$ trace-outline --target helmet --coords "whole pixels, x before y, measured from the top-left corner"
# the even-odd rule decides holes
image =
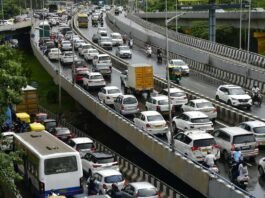
[[[255,89],[257,86],[257,84],[254,84]]]
[[[237,146],[235,149],[235,151],[239,151],[240,150]]]

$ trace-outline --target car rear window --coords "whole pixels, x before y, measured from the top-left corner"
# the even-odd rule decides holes
[[[153,115],[151,116],[147,116],[147,120],[150,121],[162,121],[165,119],[160,115]]]
[[[197,107],[200,108],[208,108],[211,107],[209,108],[213,107],[212,103],[210,102],[203,102],[201,103],[197,103]]]
[[[159,100],[158,103],[160,105],[167,105],[168,104],[168,100]]]
[[[57,132],[55,133],[58,135],[62,135],[69,134],[72,133],[68,130],[70,129],[64,128],[57,128]]]
[[[190,122],[195,123],[203,123],[210,122],[209,118],[195,118],[190,120],[192,121]]]
[[[123,101],[123,104],[136,104],[137,102],[137,100],[135,98],[131,97],[127,98],[126,97]]]
[[[240,135],[234,136],[233,143],[233,144],[237,144],[246,143],[255,142],[255,138],[253,134],[250,134],[246,135]]]
[[[149,188],[147,189],[139,189],[138,192],[138,196],[141,197],[148,197],[158,195],[157,189],[153,188]]]
[[[186,96],[186,94],[182,92],[173,92],[175,93],[170,93],[170,96],[173,97],[179,97]]]
[[[114,157],[108,157],[106,158],[97,158],[97,163],[101,164],[110,163],[115,161]]]
[[[90,149],[94,147],[93,143],[84,143],[80,144],[77,144],[76,149],[79,150],[86,149]]]
[[[91,79],[102,79],[104,78],[100,75],[93,75],[92,74]]]
[[[259,127],[253,128],[253,131],[258,134],[260,134],[265,133],[265,126],[261,127]]]
[[[108,94],[113,94],[120,93],[122,92],[118,89],[110,89],[112,90],[108,90]]]
[[[215,138],[210,138],[208,139],[204,139],[194,140],[193,146],[196,147],[203,147],[210,146],[216,144],[215,140],[213,139]]]
[[[124,179],[122,175],[114,175],[106,177],[105,177],[104,181],[107,183],[115,183],[122,182]]]

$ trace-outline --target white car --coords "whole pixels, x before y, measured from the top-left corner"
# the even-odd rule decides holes
[[[122,93],[120,89],[118,87],[114,86],[108,86],[101,88],[102,89],[98,92],[98,96],[99,100],[108,105],[113,105],[115,99],[120,95],[122,95]]]
[[[184,112],[180,115],[173,118],[173,124],[172,122],[173,131],[180,131],[178,130],[184,131],[192,129],[198,129],[208,131],[212,131],[213,129],[213,122],[211,121],[210,120],[208,116],[202,112],[198,111],[190,111],[188,112]]]
[[[264,157],[260,159],[258,165],[258,170],[261,177],[264,177],[265,175],[265,157]]]
[[[113,106],[114,104],[114,109],[121,114],[124,115],[134,114],[139,112],[139,105],[138,101],[135,96],[131,95],[119,95],[114,101]]]
[[[93,49],[92,45],[87,43],[83,43],[79,46],[78,51],[78,52],[80,56],[84,56],[84,50],[91,49]]]
[[[253,133],[255,135],[256,139],[256,140],[259,144],[261,146],[265,146],[265,123],[261,121],[256,120],[254,121],[248,121],[240,123],[239,126],[240,127],[248,131]]]
[[[82,45],[87,43],[83,40],[81,39],[77,40],[75,40],[74,43],[74,49],[77,50],[78,50],[78,48]]]
[[[169,61],[169,65],[172,66],[176,66],[181,68],[182,72],[183,75],[187,75],[188,76],[190,72],[189,66],[182,60],[180,59],[172,59]]]
[[[136,117],[133,120],[136,126],[137,126],[142,129],[151,133],[152,134],[166,134],[168,131],[168,126],[165,120],[161,114],[159,112],[155,111],[143,111]]]
[[[88,49],[83,52],[84,56],[84,59],[87,61],[92,61],[94,57],[99,55],[99,54],[98,50],[91,48],[92,49]]]
[[[61,53],[60,49],[56,48],[52,48],[48,54],[49,61],[50,60],[59,60],[61,55],[62,55],[62,51]]]
[[[188,130],[190,131],[181,132],[174,136],[174,144],[176,149],[192,159],[196,161],[200,162],[204,161],[204,159],[208,152],[215,155],[216,159],[220,159],[220,147],[216,142],[213,136],[210,134],[200,130]]]
[[[98,45],[103,48],[107,50],[112,50],[112,41],[110,37],[104,36],[102,36],[98,38]]]
[[[121,34],[116,32],[114,32],[110,34],[111,40],[112,38],[112,45],[114,46],[118,46],[123,44],[123,40]]]
[[[182,105],[187,103],[188,101],[186,93],[182,90],[178,88],[170,88],[169,93],[170,91],[170,97],[172,104],[173,105],[179,107]],[[166,89],[168,88],[164,89],[159,93],[162,95],[168,96],[168,89]]]
[[[78,60],[78,58],[75,54],[74,55],[72,51],[66,51],[61,55],[60,60],[61,64],[64,65],[69,64],[73,64],[74,59],[75,60]]]
[[[130,46],[125,45],[121,45],[120,47],[119,45],[116,51],[116,56],[120,57],[121,58],[127,58],[131,59],[132,57],[132,53],[129,47]]]
[[[91,88],[100,88],[105,86],[106,84],[106,83],[101,73],[97,72],[91,72],[87,74],[88,75],[83,76],[83,87],[87,89],[88,91]]]
[[[115,158],[113,154],[108,153],[104,152],[87,152],[82,158],[82,167],[84,172],[89,176],[91,176],[95,171],[105,169],[113,169],[119,171],[119,167],[118,163]]]
[[[151,111],[156,111],[162,114],[163,115],[169,115],[169,106],[168,97],[163,95],[160,95],[156,96],[152,96],[148,98],[145,104],[145,106],[146,110]],[[173,106],[172,104],[171,107],[171,111],[172,113]]]
[[[97,187],[98,190],[99,188],[99,194],[105,194],[106,191],[111,189],[112,185],[112,184],[116,184],[120,191],[125,185],[125,181],[126,182],[121,172],[113,169],[103,169],[101,170],[95,171],[93,175],[92,173],[92,177],[95,179],[95,183]],[[88,184],[90,179],[90,177],[88,180]]]
[[[121,191],[122,196],[120,197],[133,198],[137,197],[140,198],[161,198],[160,193],[154,185],[148,182],[143,181],[141,182],[133,182],[126,185]]]
[[[93,140],[89,139],[91,138],[85,137],[76,137],[78,138],[73,138],[68,141],[68,144],[76,150],[78,151],[81,157],[85,155],[87,153],[93,151],[95,151],[96,148],[95,147]]]
[[[111,57],[107,54],[99,54],[95,56],[94,55],[92,62],[93,66],[93,70],[97,72],[99,72],[103,75],[106,76],[110,76],[112,72],[112,66]]]
[[[183,105],[182,105],[181,109],[183,112],[192,111],[200,111],[204,113],[214,122],[217,117],[217,110],[210,101],[209,101],[205,99],[195,99],[191,100],[187,103]]]
[[[237,107],[245,107],[248,109],[250,109],[252,105],[252,100],[250,96],[239,86],[235,85],[220,85],[217,89],[215,98],[217,99],[215,100],[220,100],[228,104],[229,105]]]
[[[64,51],[71,51],[72,50],[72,46],[71,42],[67,40],[63,40],[61,43],[61,50]]]

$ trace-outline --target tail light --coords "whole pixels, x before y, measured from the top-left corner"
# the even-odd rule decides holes
[[[216,148],[220,149],[220,145],[216,144],[211,147]]]
[[[112,66],[109,66],[109,68],[112,72]]]
[[[234,151],[235,149],[235,145],[233,143],[231,146],[231,151]]]
[[[40,192],[44,192],[45,190],[45,184],[41,182],[39,182],[39,186]]]
[[[107,189],[107,185],[105,184],[104,183],[102,187],[104,188],[102,189]]]
[[[259,147],[259,143],[257,142],[256,141],[255,148],[258,148]]]
[[[138,198],[139,194],[138,196],[138,191],[135,196],[135,198]]]
[[[94,151],[92,152],[96,151],[96,146],[94,144],[91,149],[91,151]]]
[[[121,110],[124,110],[124,106],[122,104],[121,106]]]
[[[199,147],[196,147],[194,146],[190,149],[193,151],[199,150]]]
[[[97,168],[102,166],[98,164],[93,164],[93,168]]]
[[[215,107],[213,110],[214,113],[218,111],[217,110]]]
[[[160,106],[156,106],[156,110],[159,111],[160,111]]]
[[[114,166],[118,165],[118,162],[115,162],[111,165]]]
[[[150,128],[151,127],[150,124],[146,124],[146,128]]]
[[[158,192],[158,198],[161,198],[161,194],[162,193]]]

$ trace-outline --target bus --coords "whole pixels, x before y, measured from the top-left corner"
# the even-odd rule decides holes
[[[79,28],[87,28],[88,26],[88,15],[85,13],[82,13],[78,14],[78,24]]]
[[[50,29],[51,29],[48,21],[44,20],[46,21],[41,22],[39,25],[39,37],[44,39],[45,38],[50,38]]]
[[[27,132],[14,135],[13,146],[14,151],[18,151],[20,154],[23,162],[21,164],[15,165],[15,170],[22,174],[27,185],[28,185],[33,197],[48,198],[48,194],[52,192],[67,196],[71,196],[83,193],[83,174],[80,154],[69,146],[45,130],[41,132]]]

